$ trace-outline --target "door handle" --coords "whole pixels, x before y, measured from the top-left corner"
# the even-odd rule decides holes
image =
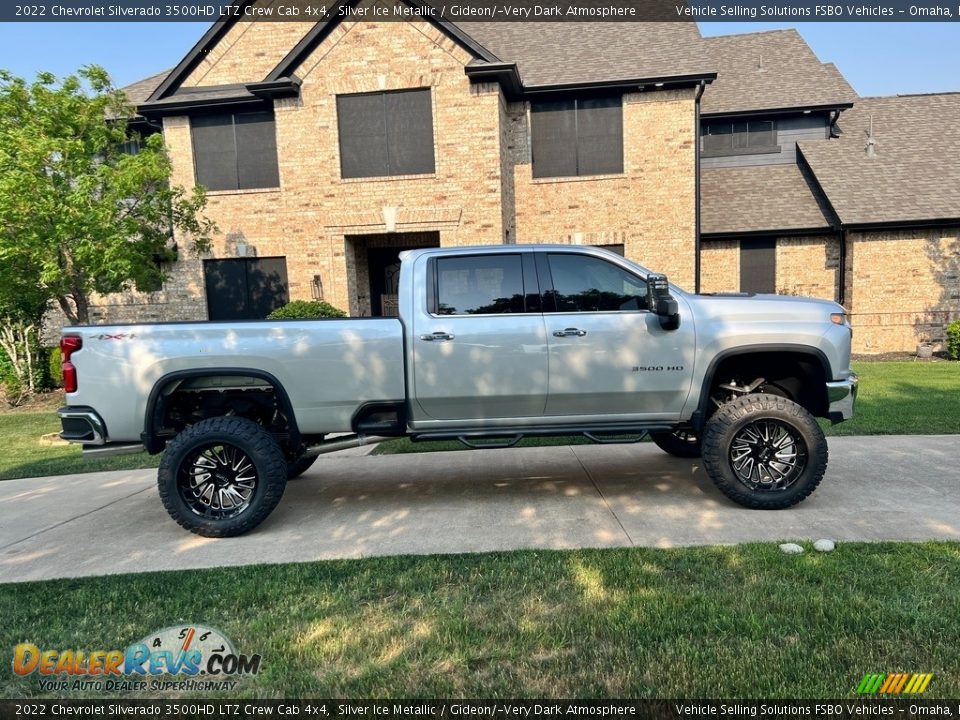
[[[424,341],[444,341],[453,340],[455,336],[449,333],[439,331],[431,334],[424,334],[420,335],[420,339]]]
[[[553,334],[556,337],[562,337],[571,336],[582,337],[586,335],[588,331],[575,328],[567,328],[563,330],[554,331]]]

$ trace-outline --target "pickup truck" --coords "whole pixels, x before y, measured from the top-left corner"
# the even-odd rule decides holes
[[[567,245],[506,245],[415,250],[403,253],[399,287],[399,317],[68,327],[60,338],[67,405],[59,410],[63,439],[83,444],[85,453],[164,452],[158,471],[159,494],[168,512],[183,528],[208,537],[241,535],[260,524],[279,503],[287,481],[305,471],[321,454],[402,435],[414,440],[457,439],[471,447],[506,448],[526,436],[583,435],[596,442],[638,441],[648,435],[663,451],[685,458],[701,457],[709,477],[730,500],[753,509],[784,509],[805,499],[821,481],[827,465],[827,444],[815,416],[838,422],[852,417],[858,381],[849,366],[852,332],[843,307],[830,301],[773,295],[694,295],[669,283],[667,278],[602,249]]]

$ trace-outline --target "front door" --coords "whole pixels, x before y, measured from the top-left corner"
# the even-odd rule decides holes
[[[694,333],[689,314],[681,304],[681,328],[671,331],[662,330],[657,316],[647,310],[647,280],[605,259],[578,252],[545,252],[547,263],[539,262],[544,272],[552,281],[544,316],[549,347],[549,385],[546,415],[621,416],[631,415],[638,419],[671,419],[680,413],[689,391],[694,359]]]
[[[413,336],[414,396],[425,414],[432,419],[452,421],[542,416],[547,390],[547,346],[539,293],[531,253],[504,253],[430,258],[427,271],[429,278],[427,313],[416,313]]]

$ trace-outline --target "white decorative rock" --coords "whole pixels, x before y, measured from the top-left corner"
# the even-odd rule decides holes
[[[779,545],[781,551],[786,554],[800,554],[804,552],[804,548],[796,543],[786,543]]]
[[[835,548],[835,543],[828,539],[821,539],[814,542],[814,547],[817,551],[822,552],[832,552]]]

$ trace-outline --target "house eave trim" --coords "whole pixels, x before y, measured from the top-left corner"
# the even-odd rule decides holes
[[[921,229],[947,227],[960,227],[960,217],[948,217],[944,218],[937,218],[913,220],[898,220],[855,223],[843,223],[843,229],[850,231],[892,230],[901,229]]]
[[[767,229],[743,231],[702,231],[701,238],[706,241],[741,239],[757,237],[787,237],[812,235],[835,234],[839,228],[828,226],[782,229]]]
[[[256,108],[261,107],[271,108],[273,99],[299,96],[300,78],[290,77],[271,81],[266,81],[233,86],[228,86],[236,90],[236,94],[218,98],[201,98],[191,99],[189,95],[200,95],[206,88],[192,88],[188,91],[183,92],[183,100],[174,102],[145,103],[137,107],[137,113],[149,119],[229,108],[244,107]]]
[[[818,113],[841,112],[853,107],[854,103],[829,103],[831,104],[797,106],[774,108],[766,108],[717,112],[703,112],[701,116],[703,120],[713,120],[729,118],[774,116],[810,113]]]

